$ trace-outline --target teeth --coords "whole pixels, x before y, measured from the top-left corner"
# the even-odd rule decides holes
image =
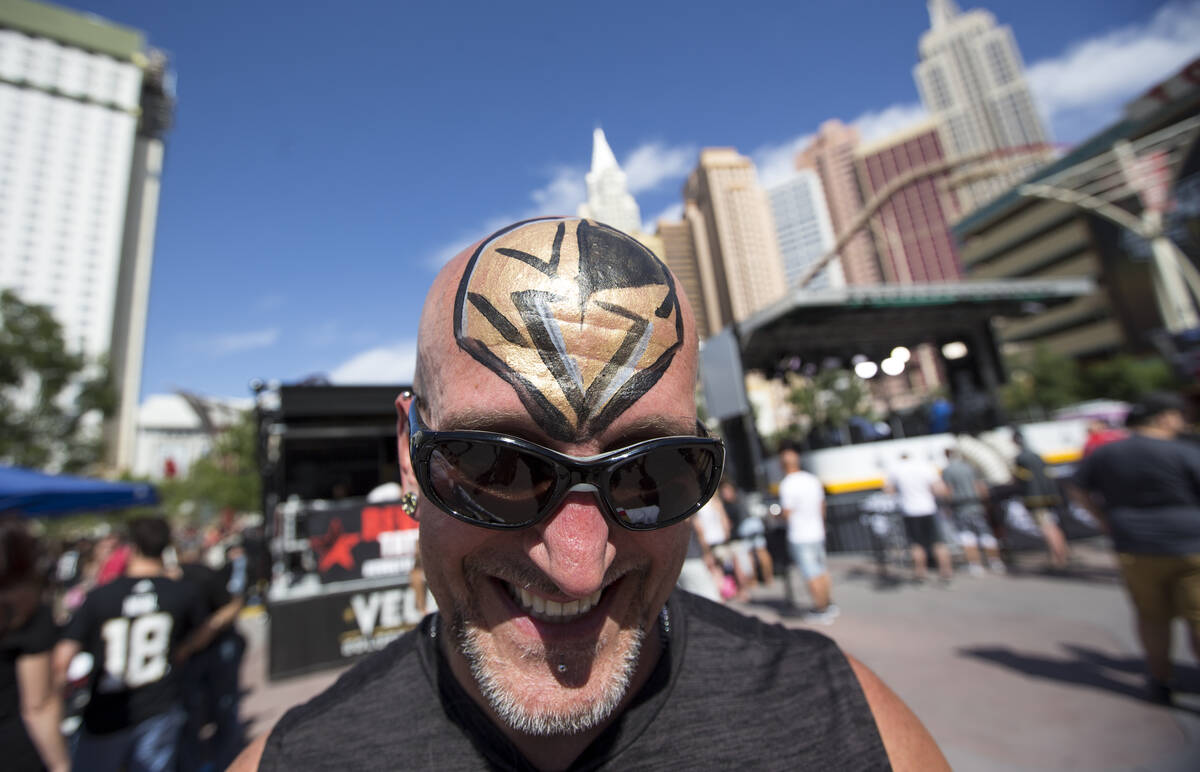
[[[588,612],[599,602],[602,591],[598,591],[585,599],[570,601],[566,603],[545,599],[532,593],[525,589],[507,584],[510,594],[523,610],[541,620],[555,622],[568,622]]]

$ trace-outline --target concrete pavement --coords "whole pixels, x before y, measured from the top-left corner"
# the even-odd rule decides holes
[[[1187,691],[1178,694],[1179,708],[1156,706],[1142,699],[1142,667],[1129,610],[1110,551],[1100,542],[1075,546],[1075,564],[1068,574],[1057,576],[1042,571],[1042,555],[1022,555],[1013,573],[972,578],[960,571],[948,590],[933,582],[919,587],[905,581],[881,585],[867,556],[830,556],[835,598],[843,612],[832,625],[817,627],[878,673],[913,709],[930,730],[956,770],[1150,770],[1169,772],[1200,769],[1200,671],[1179,629],[1176,644],[1177,680]],[[241,620],[249,642],[243,678],[249,693],[243,703],[243,718],[250,722],[251,736],[268,729],[288,707],[304,701],[337,679],[337,671],[272,683],[265,681],[264,645],[267,620],[261,617]],[[770,588],[756,588],[748,604],[735,604],[748,613],[791,626],[804,626],[785,601],[781,581]]]
[[[1200,727],[1194,695],[1178,695],[1186,707],[1171,709],[1144,701],[1142,667],[1131,616],[1111,552],[1101,543],[1075,546],[1075,565],[1065,576],[1045,573],[1041,554],[1021,555],[1014,573],[973,578],[960,571],[948,590],[933,582],[919,587],[903,581],[881,590],[868,559],[836,555],[831,561],[835,600],[843,611],[832,625],[819,628],[878,673],[913,709],[931,731],[956,770],[1130,770],[1200,770]],[[784,610],[782,587],[759,592],[745,610],[771,620],[796,625]],[[1200,673],[1180,630],[1174,653],[1182,683],[1200,693]]]

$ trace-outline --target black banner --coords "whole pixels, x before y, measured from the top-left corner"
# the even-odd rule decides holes
[[[366,504],[360,500],[355,502],[334,502],[323,508],[308,508],[300,516],[306,524],[310,544],[317,559],[319,577],[325,583],[346,581],[363,578],[406,577],[413,567],[417,542],[417,523],[397,504]]]
[[[380,650],[420,621],[415,594],[405,581],[286,600],[271,601],[270,606],[268,676],[275,679],[346,665],[362,656]]]

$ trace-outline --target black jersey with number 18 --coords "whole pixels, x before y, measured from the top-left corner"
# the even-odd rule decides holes
[[[165,577],[121,577],[90,592],[68,624],[63,637],[77,642],[94,657],[91,698],[83,717],[84,727],[90,734],[104,734],[130,727],[169,710],[180,698],[176,669],[172,664],[172,655],[181,641],[204,621],[206,613],[200,594],[192,584]]]

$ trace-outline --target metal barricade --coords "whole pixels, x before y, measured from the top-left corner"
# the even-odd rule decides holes
[[[883,567],[890,565],[901,567],[908,565],[909,557],[908,544],[901,514],[895,496],[878,491],[867,491],[853,494],[844,494],[827,499],[827,550],[831,553],[861,553],[874,555],[876,563]]]
[[[826,501],[826,550],[831,553],[850,552],[874,552],[878,536],[887,530],[881,527],[883,522],[871,518],[878,516],[888,517],[895,508],[890,503],[890,497],[880,492],[868,492],[843,494],[828,497]]]

